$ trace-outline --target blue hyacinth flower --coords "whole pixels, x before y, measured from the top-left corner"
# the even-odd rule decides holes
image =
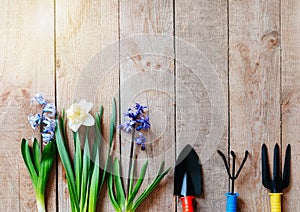
[[[41,105],[46,105],[47,103],[47,102],[42,94],[37,94],[32,98],[31,102],[37,101],[36,102]]]

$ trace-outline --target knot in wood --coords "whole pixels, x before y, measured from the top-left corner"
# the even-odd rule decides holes
[[[277,31],[272,31],[267,33],[266,33],[262,36],[262,40],[264,44],[267,49],[271,49],[275,48],[279,46],[279,32]]]

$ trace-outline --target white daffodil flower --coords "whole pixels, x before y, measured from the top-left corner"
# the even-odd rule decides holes
[[[81,125],[88,126],[93,126],[95,122],[93,116],[88,112],[92,109],[93,105],[91,102],[87,102],[84,98],[83,100],[81,100],[77,103],[72,104],[68,110],[66,111],[67,117],[69,121],[69,127],[73,130],[71,131],[77,132],[77,131]]]

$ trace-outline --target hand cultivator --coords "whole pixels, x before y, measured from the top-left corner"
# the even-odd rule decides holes
[[[291,146],[289,145],[287,146],[286,151],[283,172],[283,174],[281,174],[279,154],[279,146],[280,145],[276,144],[274,149],[273,172],[273,176],[271,180],[269,163],[268,162],[268,156],[267,147],[264,143],[262,146],[262,183],[264,187],[270,190],[270,196],[271,212],[281,212],[281,197],[283,193],[282,193],[284,188],[285,189],[289,186],[290,180],[290,172],[291,150]]]

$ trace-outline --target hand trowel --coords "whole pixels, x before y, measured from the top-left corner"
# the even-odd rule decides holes
[[[202,190],[201,185],[202,185],[201,166],[198,155],[192,147],[188,144],[181,152],[178,157],[176,161],[174,181],[174,194],[179,196],[182,203],[183,212],[193,212],[194,210],[193,204],[193,200],[195,196],[201,195]]]

